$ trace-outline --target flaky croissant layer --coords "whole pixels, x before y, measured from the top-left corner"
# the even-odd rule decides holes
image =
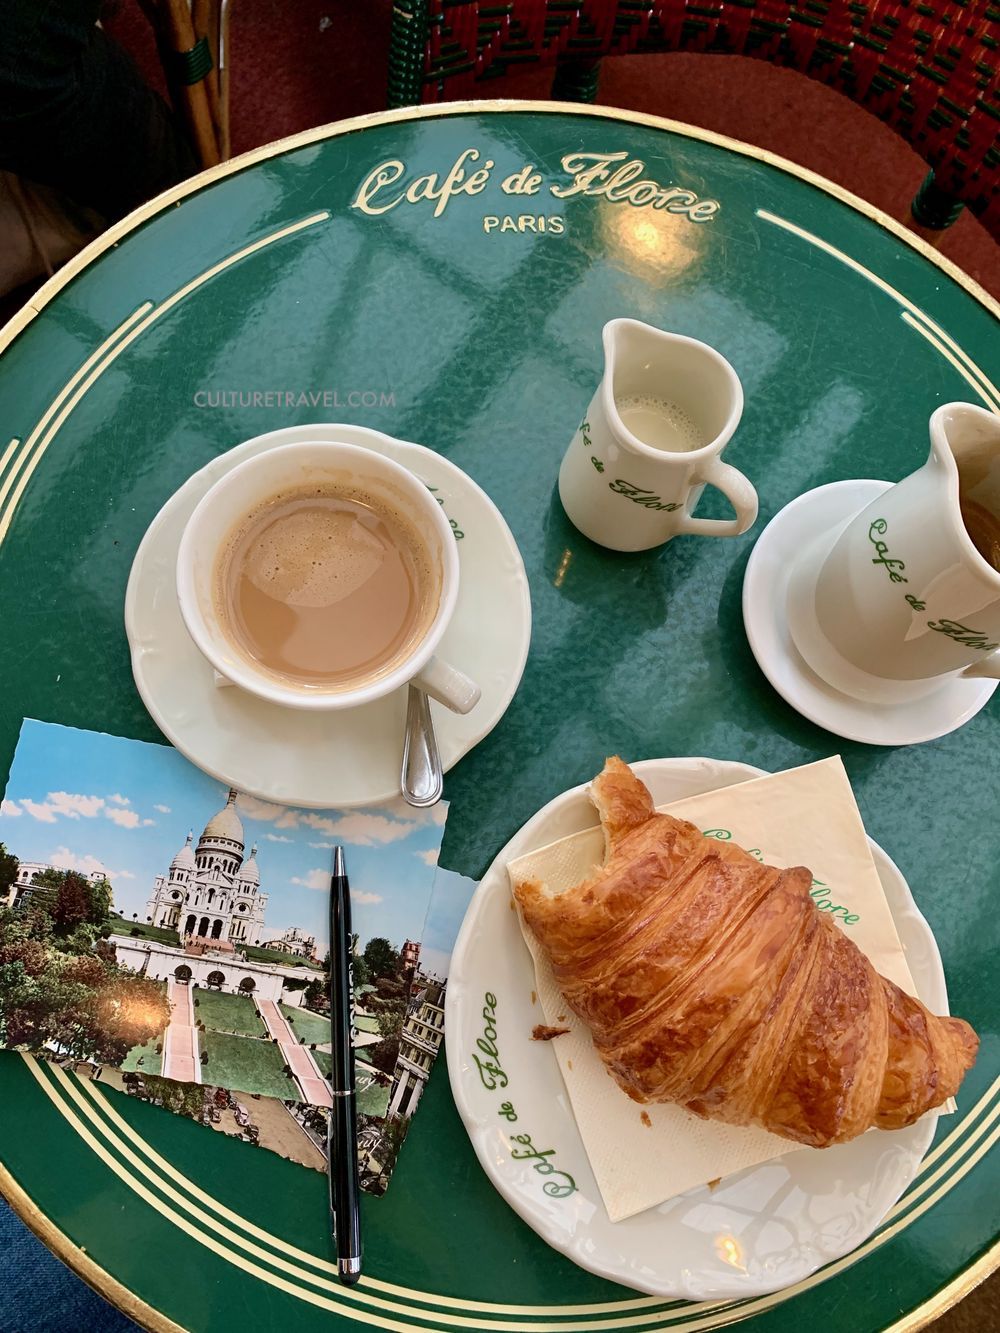
[[[812,874],[803,867],[783,871],[761,863],[738,846],[706,838],[690,823],[655,811],[649,792],[621,759],[610,758],[590,789],[605,832],[608,856],[601,870],[560,895],[550,895],[538,881],[516,882],[513,890],[527,924],[544,948],[566,1001],[591,1029],[596,1048],[616,1082],[637,1102],[677,1102],[699,1115],[737,1125],[755,1124],[801,1144],[822,1147],[852,1139],[872,1127],[891,1129],[907,1126],[954,1094],[975,1059],[979,1038],[962,1019],[937,1016],[880,975],[853,942],[818,908],[810,894]]]

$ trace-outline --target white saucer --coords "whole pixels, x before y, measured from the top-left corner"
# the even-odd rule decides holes
[[[570,1106],[557,1061],[548,1044],[530,1039],[540,1014],[533,1002],[534,968],[511,905],[507,861],[596,824],[597,817],[584,784],[557,797],[522,828],[491,864],[472,901],[454,949],[446,998],[447,1060],[453,1096],[481,1165],[504,1199],[542,1238],[584,1269],[653,1295],[690,1300],[742,1299],[793,1285],[864,1242],[911,1182],[934,1135],[937,1113],[892,1134],[874,1130],[846,1144],[824,1149],[799,1149],[725,1178],[714,1190],[703,1186],[620,1222],[609,1220]],[[942,961],[928,924],[918,910],[901,873],[884,851],[868,840],[919,997],[936,1013],[948,1013]],[[692,758],[651,760],[632,765],[660,805],[762,776],[762,770],[741,763]],[[568,1196],[554,1197],[543,1190],[546,1178],[512,1137],[524,1132],[558,1172],[569,1173],[577,1189]]]
[[[775,690],[802,715],[836,735],[870,744],[890,746],[906,745],[933,740],[960,728],[985,706],[997,687],[996,680],[950,678],[938,690],[915,701],[896,704],[871,704],[840,693],[817,676],[800,656],[789,635],[784,613],[788,580],[796,553],[819,531],[842,526],[892,485],[885,481],[858,479],[827,484],[802,494],[779,511],[758,538],[747,565],[743,587],[743,617],[750,645],[759,666]]]
[[[198,767],[242,791],[279,803],[318,808],[361,806],[398,797],[406,698],[405,688],[359,709],[318,714],[278,707],[234,687],[217,688],[211,667],[189,639],[178,608],[175,587],[175,563],[182,530],[200,498],[219,478],[248,457],[285,443],[331,440],[362,445],[397,460],[435,490],[455,528],[460,559],[461,583],[457,608],[441,645],[441,655],[480,684],[483,697],[466,717],[432,703],[435,730],[443,766],[447,771],[494,728],[505,712],[521,680],[530,641],[531,613],[528,583],[518,548],[504,519],[489,497],[459,468],[431,450],[353,425],[321,424],[287,428],[256,437],[214,460],[191,478],[170,498],[148,529],[136,555],[126,592],[125,619],[135,680],[144,703],[165,736]]]

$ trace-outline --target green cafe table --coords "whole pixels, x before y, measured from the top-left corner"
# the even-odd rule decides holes
[[[741,1322],[777,1333],[813,1327],[846,1333],[919,1328],[1000,1263],[1000,1015],[998,770],[1000,710],[994,703],[944,740],[897,750],[842,741],[799,717],[771,690],[752,657],[741,623],[740,587],[755,535],[777,510],[808,487],[852,476],[898,479],[924,461],[930,412],[952,398],[1000,407],[997,307],[969,281],[886,218],[808,173],[736,143],[648,117],[546,104],[483,103],[392,113],[309,132],[194,178],[117,225],[52,280],[6,330],[0,373],[0,766],[6,771],[24,715],[151,740],[158,737],[133,688],[121,612],[130,560],[151,517],[189,474],[241,440],[284,425],[326,420],[359,423],[432,446],[471,473],[505,513],[526,560],[534,611],[533,645],[522,685],[501,725],[448,775],[444,865],[477,877],[516,829],[555,794],[592,776],[608,751],[632,757],[707,755],[779,769],[842,753],[870,833],[899,863],[941,946],[953,1007],[983,1035],[980,1059],[901,1205],[856,1253],[796,1288],[734,1305],[682,1305],[639,1296],[578,1270],[540,1241],[492,1191],[462,1131],[440,1061],[385,1199],[366,1200],[367,1276],[349,1292],[332,1279],[323,1176],[110,1092],[86,1115],[66,1076],[9,1052],[0,1055],[0,1187],[30,1226],[90,1283],[148,1327],[211,1332],[236,1329],[709,1330]],[[558,464],[602,371],[601,326],[624,314],[716,345],[743,378],[747,410],[727,457],[757,484],[763,512],[753,532],[728,542],[683,536],[663,551],[622,558],[591,545],[568,524],[554,491]],[[597,191],[589,168],[603,160],[632,166],[612,199]],[[723,501],[708,492],[699,513],[723,514]]]

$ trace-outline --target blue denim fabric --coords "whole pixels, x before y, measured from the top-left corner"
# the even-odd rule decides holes
[[[138,1333],[138,1326],[107,1303],[58,1260],[20,1221],[4,1201],[0,1198],[0,1333]]]

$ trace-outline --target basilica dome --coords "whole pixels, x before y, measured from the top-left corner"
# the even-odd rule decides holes
[[[238,843],[241,849],[245,846],[243,825],[235,809],[237,794],[236,789],[230,789],[226,806],[213,816],[207,823],[200,839],[200,843],[212,840],[222,839]]]
[[[256,859],[257,849],[256,843],[251,849],[250,855],[242,867],[239,877],[242,882],[256,886],[260,885],[260,877],[259,870]]]
[[[193,870],[195,866],[195,856],[191,844],[193,835],[189,831],[185,844],[174,857],[170,865],[170,870]]]

